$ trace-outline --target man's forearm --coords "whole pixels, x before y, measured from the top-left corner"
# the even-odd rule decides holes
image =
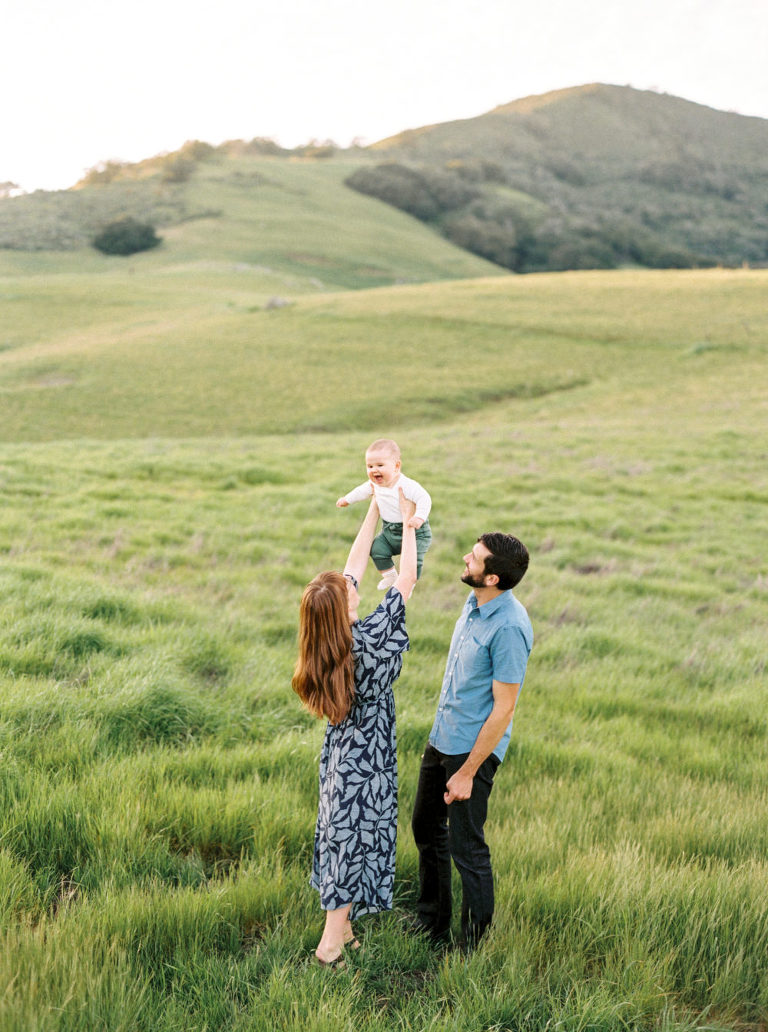
[[[502,738],[513,716],[520,686],[516,684],[504,684],[494,681],[494,705],[482,727],[468,756],[462,765],[446,783],[445,803],[449,804],[456,800],[465,800],[471,797],[474,778],[479,768],[492,753]]]
[[[492,710],[479,732],[473,747],[460,770],[473,778],[484,761],[489,757],[501,740],[513,716],[514,708],[494,706]]]

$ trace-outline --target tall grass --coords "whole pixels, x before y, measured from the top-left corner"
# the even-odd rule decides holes
[[[0,445],[0,753],[0,1027],[12,1030],[345,1030],[758,1029],[766,1022],[766,726],[764,631],[766,619],[764,410],[758,276],[716,273],[667,278],[571,277],[414,289],[319,301],[290,316],[297,351],[311,356],[309,327],[328,317],[359,328],[421,326],[435,375],[431,421],[381,425],[398,436],[408,471],[433,493],[435,539],[407,617],[412,646],[396,689],[401,816],[395,913],[362,921],[364,952],[332,977],[309,963],[323,921],[309,883],[321,727],[302,711],[290,689],[300,589],[318,569],[341,566],[361,513],[333,507],[340,492],[358,479],[368,431],[236,436],[231,422],[220,437],[51,441]],[[517,532],[531,549],[532,567],[516,593],[531,611],[537,637],[507,759],[497,775],[488,827],[497,880],[497,923],[477,954],[436,953],[402,928],[417,887],[417,857],[408,828],[420,755],[432,721],[450,632],[463,598],[460,556],[484,529]],[[464,329],[494,357],[489,370],[531,384],[572,375],[571,389],[476,400],[486,364],[459,352]],[[409,337],[394,337],[393,413],[407,409]],[[102,402],[105,437],[123,424]],[[444,420],[462,391],[476,402]],[[371,573],[363,584],[364,605],[378,601]],[[329,417],[343,422],[343,397]]]

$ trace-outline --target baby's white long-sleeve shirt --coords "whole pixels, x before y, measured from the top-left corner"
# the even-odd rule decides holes
[[[416,481],[401,474],[391,487],[375,485],[369,480],[358,486],[343,497],[350,504],[368,499],[374,493],[381,517],[388,522],[402,523],[402,517],[400,512],[398,488],[402,488],[406,498],[414,502],[416,506],[414,515],[424,520],[428,518],[432,503],[429,493]]]

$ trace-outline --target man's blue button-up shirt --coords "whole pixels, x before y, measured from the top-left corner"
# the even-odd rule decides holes
[[[473,590],[469,596],[455,627],[452,639],[436,716],[429,739],[434,748],[445,754],[456,755],[470,752],[485,721],[493,708],[492,680],[522,686],[533,641],[532,625],[524,606],[507,590],[479,607]],[[512,721],[493,753],[499,760],[503,759],[511,735]]]

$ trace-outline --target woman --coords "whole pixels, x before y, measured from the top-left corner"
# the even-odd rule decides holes
[[[376,610],[362,622],[358,617],[358,586],[366,568],[379,514],[374,500],[351,548],[343,575],[334,571],[319,574],[305,589],[300,610],[299,655],[293,679],[294,689],[312,714],[329,719],[320,760],[320,793],[311,884],[319,890],[321,907],[326,911],[325,928],[314,955],[323,966],[341,966],[344,946],[359,947],[350,922],[363,914],[391,909],[394,877],[397,806],[397,780],[394,700],[391,686],[401,671],[403,652],[409,648],[405,624],[405,603],[416,582],[416,545],[414,529],[404,527],[416,507],[399,493],[404,526],[400,573]]]

